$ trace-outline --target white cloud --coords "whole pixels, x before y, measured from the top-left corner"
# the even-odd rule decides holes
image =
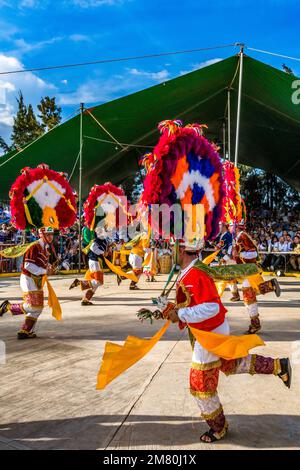
[[[70,40],[74,42],[86,42],[90,41],[90,37],[82,34],[73,34],[69,36]]]
[[[35,107],[40,100],[42,96],[53,93],[57,89],[54,85],[46,82],[34,74],[29,72],[24,73],[7,75],[0,75],[0,135],[6,139],[10,136],[11,127],[13,123],[13,119],[17,106],[16,97],[19,90],[22,91],[26,103],[30,103]],[[7,71],[20,70],[24,69],[23,64],[15,57],[0,54],[0,71]]]
[[[121,5],[127,1],[129,0],[71,0],[71,3],[82,8],[86,8],[97,7],[106,5],[107,6],[112,6]]]
[[[17,49],[10,52],[12,55],[16,55],[25,54],[30,52],[34,50],[42,49],[46,46],[62,41],[64,38],[60,36],[56,37],[54,37],[50,39],[41,41],[34,43],[29,43],[22,38],[18,39],[15,40],[14,43],[17,48]]]
[[[162,82],[167,78],[169,74],[167,70],[163,70],[158,72],[147,72],[133,68],[131,69],[126,69],[127,74],[121,75],[122,74],[115,75],[107,79],[103,78],[89,80],[78,87],[77,90],[71,93],[61,93],[58,97],[58,101],[60,105],[72,105],[82,103],[95,103],[106,102],[120,97],[135,91],[143,89],[153,84],[153,82]]]
[[[188,70],[182,70],[180,73],[180,75],[184,75],[193,71],[209,66],[214,64],[218,62],[224,60],[221,58],[215,58],[206,61],[194,64],[192,64],[191,68]]]
[[[69,84],[68,83],[68,80],[67,79],[63,79],[62,81],[61,79],[61,83],[65,85]]]
[[[20,4],[18,5],[22,8],[36,8],[40,6],[40,1],[38,0],[21,0]]]
[[[0,20],[0,39],[4,41],[11,40],[19,31],[19,30],[16,26],[6,22],[7,21]]]
[[[130,74],[143,77],[148,78],[155,81],[161,81],[166,80],[169,76],[169,72],[165,69],[158,72],[151,72],[135,69],[137,68],[130,68],[132,69],[127,69]]]

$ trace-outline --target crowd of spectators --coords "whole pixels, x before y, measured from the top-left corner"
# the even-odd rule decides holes
[[[300,271],[300,213],[299,209],[282,211],[276,210],[272,211],[263,208],[249,212],[247,218],[247,230],[257,244],[260,254],[263,269],[267,271],[289,270]],[[74,226],[63,233],[55,236],[54,248],[51,261],[53,262],[57,270],[69,270],[78,268],[79,241],[78,232],[78,226]],[[34,234],[30,233],[25,233],[15,229],[9,222],[10,218],[9,211],[0,206],[0,250],[6,246],[24,243],[28,243],[35,240]],[[11,260],[0,258],[0,272],[20,271],[22,259]],[[81,265],[85,266],[85,256],[83,255]]]
[[[287,270],[291,269],[295,271],[300,271],[300,214],[299,210],[289,210],[281,211],[277,210],[271,211],[267,209],[261,209],[260,211],[251,211],[248,216],[248,230],[256,243],[261,254],[261,260],[263,269],[267,271]]]

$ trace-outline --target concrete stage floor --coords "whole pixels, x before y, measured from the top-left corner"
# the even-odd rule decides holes
[[[122,343],[128,334],[150,338],[160,327],[162,323],[140,323],[135,315],[139,307],[152,305],[150,299],[161,292],[166,276],[158,276],[158,282],[149,284],[141,280],[141,291],[129,291],[127,280],[118,289],[115,276],[106,274],[104,288],[98,290],[94,307],[80,307],[80,289],[67,290],[74,276],[54,277],[52,283],[62,303],[63,322],[54,321],[47,307],[39,320],[37,339],[17,342],[16,333],[23,318],[6,315],[0,320],[0,338],[6,345],[6,364],[0,364],[0,449],[253,449],[300,449],[300,278],[279,278],[283,294],[278,300],[273,293],[259,299],[263,329],[261,335],[267,345],[256,350],[272,356],[291,356],[293,364],[293,381],[291,390],[287,389],[279,379],[273,376],[250,376],[220,377],[219,393],[229,422],[230,430],[227,438],[215,444],[200,444],[199,435],[206,430],[206,424],[200,419],[196,403],[190,394],[188,380],[191,351],[186,332],[181,333],[174,324],[148,356],[117,379],[102,392],[95,389],[96,377],[106,340]],[[230,303],[230,292],[225,292],[223,300],[229,311],[228,317],[234,334],[242,334],[249,324],[242,303]],[[21,294],[17,278],[0,278],[0,298],[18,301]]]

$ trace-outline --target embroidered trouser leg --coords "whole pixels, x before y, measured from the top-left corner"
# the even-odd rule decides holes
[[[138,255],[131,253],[129,256],[129,264],[131,265],[133,273],[135,274],[138,279],[139,279],[143,271],[142,265],[143,263],[143,258]]]
[[[201,364],[193,363],[190,372],[190,389],[191,393],[195,398],[201,413],[202,418],[206,421],[210,429],[215,433],[217,433],[220,438],[224,436],[228,428],[228,426],[217,391],[217,387],[218,385],[220,361],[216,361],[215,363],[205,364]],[[206,367],[210,367],[207,370]]]
[[[23,292],[23,304],[16,304],[12,304],[11,309],[12,315],[17,314],[18,310],[22,310],[25,315],[25,320],[21,328],[20,332],[28,333],[32,333],[35,329],[37,321],[44,307],[44,293],[42,289],[37,289],[36,285],[34,281],[31,277],[22,274],[20,278],[20,282],[21,288]]]
[[[226,375],[230,375],[247,373],[252,375],[257,374],[277,375],[280,371],[280,360],[276,358],[265,357],[260,355],[254,354],[250,354],[243,358],[230,360],[220,359],[221,363],[220,370]]]
[[[251,286],[248,280],[246,279],[245,279],[242,284],[243,298],[244,304],[249,315],[251,324],[250,325],[250,329],[251,327],[259,330],[260,326],[260,322],[256,294],[255,290]]]
[[[201,413],[202,418],[206,421],[210,429],[221,437],[225,436],[228,426],[217,391],[219,375],[219,370],[222,364],[219,357],[207,351],[196,341],[194,342],[192,363],[190,371],[190,392],[195,398]],[[214,330],[213,332],[228,335],[229,333],[229,326],[226,319],[224,323]]]
[[[238,289],[237,282],[231,282],[228,286],[232,294],[238,294]]]
[[[81,281],[81,289],[83,290],[87,290],[83,298],[83,300],[89,300],[92,298],[99,286],[103,285],[104,279],[103,272],[98,261],[89,260],[89,270],[91,278],[92,279]]]

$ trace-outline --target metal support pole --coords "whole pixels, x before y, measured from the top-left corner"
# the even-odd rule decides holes
[[[231,94],[230,96],[231,90],[232,89],[228,88],[227,95],[227,111],[228,115],[227,116],[227,123],[228,141],[228,160],[231,161]]]
[[[236,132],[235,153],[235,166],[237,166],[238,162],[239,141],[240,123],[241,101],[242,82],[243,74],[243,66],[244,48],[244,44],[240,44],[240,52],[239,57],[240,55],[239,74],[239,79],[238,96],[237,115]]]
[[[80,274],[81,272],[81,266],[82,246],[82,239],[81,241],[82,235],[82,190],[82,172],[83,166],[82,168],[83,146],[83,119],[84,105],[82,102],[80,105],[80,140],[79,163],[79,188],[78,192],[79,208],[79,257],[78,270]]]
[[[223,125],[223,140],[222,138],[223,142],[223,158],[226,159],[226,124],[224,120]]]

